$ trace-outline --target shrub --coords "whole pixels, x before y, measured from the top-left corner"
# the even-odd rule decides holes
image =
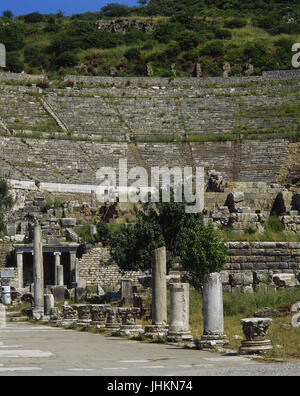
[[[127,50],[124,55],[129,61],[135,61],[139,59],[141,54],[139,49],[134,47]]]
[[[101,8],[100,15],[102,17],[124,17],[129,15],[130,10],[128,6],[117,3],[111,3]]]
[[[266,56],[267,51],[263,43],[257,42],[253,43],[248,43],[244,46],[243,53],[243,54],[247,61],[251,61],[256,65],[260,64],[261,62],[261,58]]]
[[[45,81],[41,81],[39,82],[35,85],[38,85],[36,86],[42,89],[46,89],[49,88],[50,84],[49,82]]]
[[[70,80],[66,80],[68,81],[65,81],[65,86],[68,87],[74,87],[75,84],[74,81]]]
[[[245,234],[255,234],[257,232],[257,228],[253,226],[252,227],[251,225],[247,227],[245,232],[247,233]]]
[[[28,46],[27,46],[24,51],[24,58],[25,62],[29,64],[30,66],[34,66],[36,67],[41,66],[44,62],[46,54],[42,48],[33,44]]]
[[[70,51],[66,51],[59,55],[56,59],[56,65],[62,67],[72,67],[76,65],[77,64],[79,60],[77,56],[77,55]]]
[[[267,222],[266,223],[266,227],[265,225],[266,231],[277,232],[281,232],[284,230],[284,226],[281,222],[278,217],[274,216],[270,216]]]
[[[59,32],[61,28],[61,25],[57,23],[48,23],[44,28],[44,32]]]
[[[42,210],[43,212],[47,212],[49,209],[54,208],[59,208],[61,205],[62,204],[61,201],[57,200],[52,201],[48,200],[50,201],[46,201],[43,206]]]
[[[239,77],[243,75],[243,70],[241,66],[239,65],[233,65],[231,68],[231,74],[232,76],[236,76]]]
[[[281,38],[274,42],[274,46],[285,49],[287,51],[290,53],[291,50],[294,43],[294,40],[293,40],[289,38]]]
[[[34,23],[43,22],[44,18],[43,15],[38,12],[35,12],[28,14],[24,16],[24,22],[27,23]]]
[[[22,25],[17,23],[11,23],[9,24],[0,26],[0,42],[4,44],[5,44],[7,52],[8,51],[14,51],[19,50],[23,48],[25,44],[24,36],[23,32]]]
[[[6,65],[10,72],[20,73],[22,72],[24,68],[24,64],[22,60],[21,61],[20,56],[18,53],[14,52],[8,52],[6,58]]]
[[[220,56],[224,55],[224,45],[222,41],[216,40],[207,44],[200,52],[201,55],[205,55],[214,57],[216,56]]]
[[[152,34],[154,39],[161,43],[167,43],[171,40],[174,39],[174,36],[179,33],[177,32],[182,30],[182,27],[180,30],[180,24],[179,26],[176,24],[168,22],[162,22],[164,23],[159,23],[155,28]]]
[[[161,60],[164,61],[168,60],[168,61],[172,60],[179,54],[181,49],[179,45],[175,42],[171,42],[166,49],[162,52],[161,56]]]
[[[175,37],[175,39],[178,43],[182,50],[189,50],[195,47],[199,44],[199,40],[198,36],[195,32],[186,30],[185,31],[179,32]]]
[[[152,50],[154,47],[156,43],[154,40],[149,40],[147,41],[143,44],[143,45],[141,49],[144,50]]]
[[[10,20],[11,20],[13,19],[13,15],[12,11],[8,10],[4,11],[3,10],[2,17],[9,19]]]
[[[224,22],[224,27],[227,28],[231,29],[238,28],[242,28],[246,26],[247,24],[247,20],[243,18],[233,18]]]
[[[216,30],[215,34],[216,38],[223,40],[230,40],[232,37],[232,32],[231,34],[230,30],[223,29],[219,29],[217,30]]]
[[[124,42],[127,44],[136,44],[141,41],[145,41],[148,37],[144,32],[137,30],[132,30],[134,29],[130,30],[124,35]]]

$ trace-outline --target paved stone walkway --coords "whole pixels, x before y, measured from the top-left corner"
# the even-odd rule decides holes
[[[123,339],[45,326],[34,326],[24,323],[8,323],[7,327],[0,330],[0,375],[61,376],[87,375],[98,376],[203,376],[218,375],[222,376],[237,375],[300,375],[300,363],[270,364],[264,364],[239,356],[223,356],[217,353],[206,352],[195,350],[188,350],[169,345],[145,343]]]

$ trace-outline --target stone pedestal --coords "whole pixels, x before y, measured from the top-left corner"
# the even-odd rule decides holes
[[[119,331],[121,326],[119,314],[117,308],[108,308],[107,311],[107,319],[105,327],[105,331],[113,333]]]
[[[170,285],[171,301],[170,322],[167,337],[168,342],[190,342],[194,339],[189,329],[189,283],[174,283]]]
[[[138,308],[119,308],[118,311],[119,315],[121,319],[122,323],[120,327],[120,331],[121,335],[125,335],[132,336],[141,334],[143,332],[142,327],[142,325],[138,325],[137,323],[137,319],[140,314],[140,309]]]
[[[246,318],[240,320],[243,327],[243,331],[246,339],[241,342],[242,345],[239,349],[239,354],[244,355],[257,354],[265,352],[272,349],[271,341],[265,339],[267,334],[267,330],[272,323],[272,318]]]
[[[121,300],[123,304],[128,305],[132,305],[134,296],[133,295],[133,281],[130,279],[121,279]]]
[[[211,273],[205,277],[203,289],[203,309],[204,331],[200,341],[199,346],[202,349],[213,349],[217,347],[221,347],[224,345],[229,343],[224,332],[223,300],[223,296],[221,276],[219,273]]]
[[[69,306],[66,302],[63,307],[63,317],[62,324],[65,325],[69,325],[77,323],[78,319],[78,313],[76,309],[73,308],[75,307]]]
[[[152,325],[145,326],[145,334],[147,337],[154,338],[166,335],[168,330],[167,321],[167,297],[166,266],[166,248],[162,247],[157,249],[152,252]]]
[[[103,328],[105,327],[106,320],[107,314],[107,308],[109,308],[105,305],[90,305],[91,319],[91,324]]]
[[[54,296],[51,294],[45,294],[44,297],[44,314],[46,315],[50,315],[51,313],[51,311],[54,307]]]
[[[73,305],[72,307],[77,310],[78,314],[78,325],[84,326],[88,326],[90,325],[92,321],[90,305],[89,305],[83,304],[85,305]]]

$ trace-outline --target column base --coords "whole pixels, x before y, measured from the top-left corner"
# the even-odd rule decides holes
[[[149,325],[145,326],[145,332],[144,334],[146,337],[154,339],[159,338],[166,336],[167,336],[168,330],[168,326],[166,325]]]
[[[142,330],[142,325],[121,325],[120,330],[119,330],[121,335],[134,336],[136,336],[140,335],[143,329]]]
[[[167,341],[170,342],[178,343],[187,342],[191,342],[193,341],[193,337],[190,331],[168,331],[167,336]]]
[[[63,326],[76,325],[77,325],[77,319],[64,319],[60,321],[59,321]]]
[[[104,321],[93,321],[92,320],[91,325],[96,326],[99,328],[105,328],[106,322]]]
[[[225,334],[211,334],[207,335],[202,335],[201,340],[197,344],[196,346],[200,349],[209,350],[225,346],[223,345],[229,344],[229,342]]]
[[[44,309],[42,308],[32,308],[31,311],[32,318],[35,320],[42,320],[44,315]]]
[[[239,354],[244,355],[257,354],[266,352],[273,349],[272,345],[270,340],[256,341],[252,341],[244,340],[240,342],[242,344],[240,348],[239,349]]]
[[[88,326],[90,325],[92,321],[89,319],[79,319],[77,323],[79,327],[80,326]]]
[[[105,331],[106,332],[111,333],[118,332],[120,329],[121,324],[115,324],[110,323],[106,324],[104,329]]]

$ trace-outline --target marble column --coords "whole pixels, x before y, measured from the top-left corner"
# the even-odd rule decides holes
[[[189,330],[189,283],[174,283],[170,285],[170,297],[171,303],[170,318],[169,331],[168,329],[167,340],[170,342],[190,342],[194,339]]]
[[[59,252],[54,252],[55,260],[55,285],[59,285],[58,284],[57,269],[61,262],[61,253]]]
[[[57,285],[60,286],[64,286],[64,269],[63,265],[59,265],[58,267],[57,265]]]
[[[39,314],[44,314],[44,284],[43,261],[42,236],[41,226],[36,221],[34,228],[34,258],[33,262],[34,262],[33,268],[34,282],[34,302],[33,313],[38,314],[33,316],[38,319]]]
[[[51,313],[51,311],[54,307],[54,296],[51,294],[45,294],[44,297],[44,314],[46,315],[50,315]]]
[[[71,282],[75,282],[76,274],[76,250],[70,250],[70,264],[71,278]]]
[[[200,348],[205,349],[212,349],[228,343],[228,341],[224,332],[223,298],[223,294],[221,276],[219,273],[211,273],[205,277],[203,289],[203,310],[204,332],[200,342]]]
[[[18,288],[22,288],[24,287],[23,270],[23,251],[17,251],[17,259],[18,277]]]
[[[165,246],[160,248],[156,249],[152,252],[152,325],[146,326],[145,329],[145,335],[152,338],[155,338],[159,336],[163,336],[167,334],[168,327],[167,324],[167,289],[166,274],[167,270],[166,265],[166,250]]]

